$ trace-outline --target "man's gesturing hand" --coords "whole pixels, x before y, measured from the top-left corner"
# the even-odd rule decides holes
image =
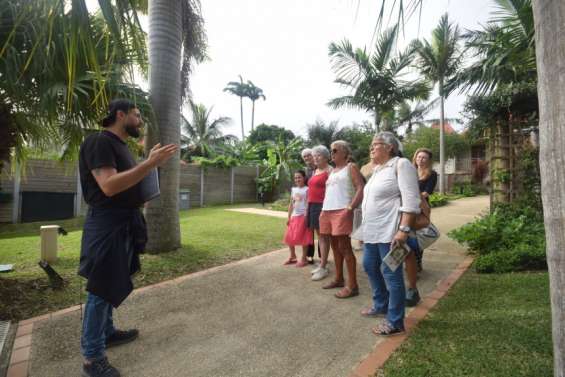
[[[159,143],[154,145],[149,154],[148,159],[152,166],[156,167],[161,166],[169,160],[178,150],[178,146],[174,144],[170,144],[163,146]]]

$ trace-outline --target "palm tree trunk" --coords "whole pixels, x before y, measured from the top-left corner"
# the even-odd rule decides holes
[[[150,67],[149,74],[151,101],[156,123],[154,127],[149,128],[148,139],[145,148],[149,149],[159,141],[162,145],[173,143],[178,145],[180,141],[180,117],[181,83],[180,72],[182,33],[182,9],[181,2],[177,0],[149,0],[149,59]],[[149,251],[159,253],[173,250],[180,247],[180,232],[178,208],[179,176],[179,152],[160,169],[160,180],[161,196],[147,204],[145,212],[147,217],[149,241],[147,247]]]
[[[243,98],[244,97],[240,96],[240,110],[241,124],[242,140],[243,142],[245,137],[244,132],[243,113]]]
[[[445,154],[444,133],[444,124],[445,120],[444,107],[444,103],[443,90],[440,99],[440,163],[439,186],[439,191],[441,194],[445,194]],[[440,80],[440,88],[443,87],[443,80]]]
[[[255,101],[252,101],[252,112],[251,127],[252,132],[254,129],[254,109]]]
[[[536,58],[538,73],[539,125],[540,137],[540,158],[541,186],[546,236],[546,250],[549,273],[552,314],[552,324],[554,367],[554,377],[565,377],[565,214],[565,173],[563,156],[565,156],[565,112],[561,103],[565,97],[565,88],[562,84],[563,78],[562,68],[565,64],[565,39],[560,37],[560,32],[565,21],[565,1],[534,0],[533,5],[536,45]]]

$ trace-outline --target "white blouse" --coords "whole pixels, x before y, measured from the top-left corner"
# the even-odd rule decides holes
[[[420,197],[417,171],[410,161],[404,158],[394,157],[382,165],[375,167],[373,174],[365,186],[362,207],[362,240],[366,243],[391,243],[399,225],[401,212],[420,214]]]

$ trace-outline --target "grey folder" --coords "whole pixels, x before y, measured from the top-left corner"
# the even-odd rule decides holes
[[[159,196],[160,194],[159,181],[158,172],[157,168],[153,168],[140,182],[140,191],[141,197],[143,202],[147,202]]]

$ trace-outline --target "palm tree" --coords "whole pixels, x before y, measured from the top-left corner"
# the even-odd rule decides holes
[[[422,41],[415,41],[413,45],[418,56],[417,65],[424,76],[429,80],[438,84],[439,95],[440,99],[440,174],[439,185],[440,193],[444,193],[445,189],[445,169],[444,124],[445,120],[444,109],[444,104],[445,100],[449,94],[449,85],[456,75],[461,64],[462,57],[459,47],[459,41],[460,37],[458,27],[450,24],[446,12],[441,18],[438,26],[433,30],[432,35],[431,43],[426,40]]]
[[[565,211],[565,178],[563,174],[563,162],[562,158],[565,154],[565,110],[562,104],[565,92],[562,80],[563,76],[562,68],[565,64],[565,41],[561,35],[562,26],[565,22],[565,3],[561,1],[533,0],[533,10],[536,39],[536,58],[538,74],[538,89],[540,117],[540,158],[541,180],[541,186],[547,248],[547,260],[549,272],[552,315],[553,348],[554,364],[554,377],[565,377],[565,289],[563,282],[565,275],[565,223],[562,218]]]
[[[149,77],[151,96],[151,103],[155,116],[155,127],[149,129],[146,146],[146,151],[159,142],[163,144],[180,144],[180,117],[181,99],[186,98],[189,92],[188,81],[193,61],[202,61],[205,57],[205,38],[199,4],[197,0],[149,0]],[[146,208],[149,240],[147,247],[151,252],[162,252],[177,249],[180,245],[180,230],[178,210],[179,168],[180,152],[160,168],[160,179],[161,195],[159,199],[149,202]]]
[[[254,117],[255,101],[261,98],[266,101],[266,98],[264,94],[262,89],[256,86],[252,82],[248,80],[246,86],[246,95],[252,102],[252,112],[251,127],[251,131],[255,130],[254,129]]]
[[[405,101],[398,106],[395,117],[396,126],[406,126],[406,134],[412,133],[414,126],[418,126],[425,125],[427,121],[424,119],[427,114],[436,107],[439,101],[439,97],[426,104],[419,101],[413,106],[407,101]]]
[[[239,97],[240,99],[240,110],[241,126],[242,142],[245,137],[244,131],[243,112],[243,97],[247,97],[247,85],[243,83],[243,79],[241,75],[239,75],[240,82],[233,81],[229,82],[223,90],[224,92],[228,92]]]
[[[398,27],[394,27],[385,31],[376,41],[374,54],[368,54],[365,49],[354,49],[348,39],[338,43],[331,43],[329,47],[329,54],[333,68],[337,76],[335,82],[351,90],[352,94],[332,99],[328,104],[331,108],[350,107],[357,108],[374,113],[376,130],[392,130],[392,121],[395,107],[407,100],[427,99],[430,89],[429,84],[423,80],[404,80],[403,77],[413,58],[413,51],[410,47],[404,51],[393,54],[397,37]]]
[[[232,120],[227,117],[221,117],[211,120],[210,115],[213,108],[207,109],[203,104],[197,104],[190,100],[189,103],[191,110],[191,120],[182,117],[182,124],[181,147],[188,152],[191,156],[196,155],[206,157],[213,157],[221,147],[235,139],[234,135],[223,135],[221,130],[222,126],[229,124]]]
[[[24,145],[44,148],[52,144],[65,147],[63,157],[71,158],[75,156],[86,130],[96,128],[109,99],[116,96],[125,96],[137,101],[141,108],[147,107],[146,94],[134,85],[128,84],[129,72],[136,67],[142,71],[146,70],[146,51],[143,32],[138,22],[131,17],[139,8],[124,0],[118,1],[114,6],[107,2],[102,5],[103,11],[91,16],[79,2],[70,3],[41,0],[32,2],[21,0],[4,0],[0,6],[0,23],[0,70],[2,77],[0,84],[0,112],[7,137],[2,139],[0,150],[0,160],[5,160],[14,150],[16,159],[21,161],[25,158]]]
[[[339,131],[338,121],[332,121],[327,125],[321,120],[317,120],[312,124],[307,125],[307,138],[309,146],[323,145],[329,148],[331,144],[336,138]]]
[[[530,0],[495,0],[498,6],[494,16],[482,30],[471,31],[463,35],[468,53],[475,58],[473,63],[461,71],[458,75],[456,84],[460,86],[461,91],[473,89],[475,94],[488,94],[501,85],[511,85],[517,82],[534,82],[537,78],[535,55],[534,23],[532,6]]]

